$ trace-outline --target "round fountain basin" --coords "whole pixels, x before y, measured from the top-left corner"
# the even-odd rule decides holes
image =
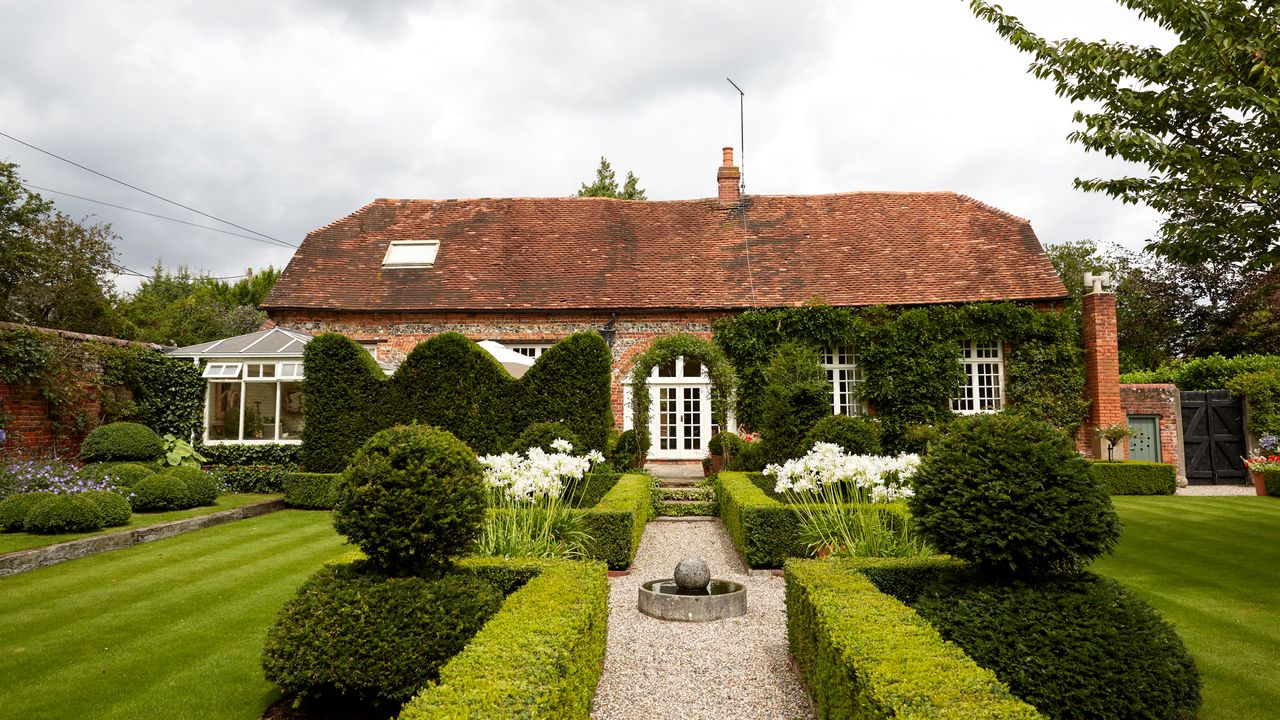
[[[659,619],[689,622],[700,622],[717,620],[744,615],[747,609],[746,588],[741,584],[725,580],[713,579],[705,589],[691,590],[681,590],[674,579],[662,579],[645,582],[639,590],[638,609],[645,614]]]

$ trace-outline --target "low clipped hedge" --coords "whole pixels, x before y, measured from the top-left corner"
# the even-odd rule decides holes
[[[423,689],[400,711],[399,720],[424,720],[442,718],[483,718],[487,720],[544,719],[587,720],[601,672],[605,648],[609,588],[604,566],[600,563],[557,560],[507,560],[496,558],[468,558],[459,564],[491,579],[496,573],[515,582],[537,570],[515,591],[468,645],[440,670],[439,680]]]
[[[283,492],[286,477],[294,469],[292,465],[271,464],[273,465],[214,465],[208,469],[228,492],[245,493],[278,493]]]
[[[284,498],[286,505],[293,508],[306,509],[332,510],[336,499],[337,484],[341,477],[341,473],[314,473],[293,472],[286,474],[284,481]]]
[[[624,569],[630,565],[634,557],[646,524],[653,514],[652,493],[652,481],[649,476],[637,474],[627,474],[618,479],[610,490],[592,507],[580,510],[584,531],[594,539],[591,549],[591,559],[604,561],[611,569]]]
[[[598,504],[616,485],[622,474],[605,470],[596,470],[587,474],[579,481],[574,482],[568,489],[568,501],[571,506],[577,508],[591,508]]]
[[[869,578],[858,571],[863,560],[789,560],[785,570],[788,644],[824,719],[900,717],[979,718],[990,720],[1030,720],[1043,717],[1034,708],[1013,696],[991,671],[980,667],[955,645],[946,642],[926,620],[900,601],[879,591]],[[954,561],[929,558],[906,561],[924,566],[945,567]]]
[[[784,497],[771,491],[775,480],[759,473],[721,472],[716,479],[716,493],[719,506],[719,514],[733,543],[748,565],[754,568],[779,568],[787,558],[806,557],[810,554],[800,538],[801,519],[794,507],[778,499]],[[881,503],[871,506],[887,516],[890,523],[906,523],[910,518],[905,504],[900,503]]]
[[[1280,469],[1274,470],[1264,470],[1264,482],[1268,495],[1274,497],[1280,497]]]
[[[1104,483],[1108,488],[1111,495],[1173,495],[1176,490],[1176,472],[1173,465],[1147,461],[1090,461],[1090,469],[1094,478]]]

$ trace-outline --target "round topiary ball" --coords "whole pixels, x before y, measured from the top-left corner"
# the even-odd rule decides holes
[[[85,465],[77,473],[80,478],[87,480],[104,481],[117,487],[126,488],[131,488],[141,480],[156,473],[149,465],[131,462],[103,462]]]
[[[161,437],[148,427],[137,423],[117,422],[99,426],[88,434],[81,445],[80,458],[85,462],[133,460],[148,461],[160,457],[164,452],[164,442]]]
[[[219,492],[218,483],[212,476],[197,468],[185,467],[172,467],[165,470],[160,474],[180,479],[186,487],[188,495],[189,507],[208,506],[215,504]]]
[[[64,494],[46,498],[32,507],[27,514],[23,527],[27,532],[39,534],[51,534],[85,532],[96,530],[104,527],[104,517],[102,512],[94,501],[80,494]]]
[[[560,452],[552,447],[552,443],[559,439],[567,440],[573,447],[575,452],[585,450],[580,444],[577,435],[564,424],[556,422],[541,422],[531,424],[508,446],[507,452],[526,454],[529,449],[536,447],[550,453]]]
[[[390,577],[374,573],[364,573],[349,565],[324,568],[306,582],[284,607],[268,633],[263,652],[265,676],[288,691],[310,698],[334,697],[397,707],[439,674],[440,667],[459,652],[501,605],[504,596],[491,584],[471,575],[456,574],[434,579],[415,577]]]
[[[131,500],[134,511],[143,512],[154,512],[185,509],[193,506],[185,483],[182,479],[166,474],[155,474],[140,481],[132,488],[133,496]]]
[[[1077,570],[1113,548],[1122,530],[1105,487],[1095,480],[1070,437],[1048,424],[1009,413],[958,418],[925,458],[913,479],[915,493],[910,502],[910,511],[922,536],[936,550],[971,562],[984,572],[1012,576],[1032,576]]]
[[[85,491],[79,495],[95,503],[103,516],[103,527],[116,527],[125,525],[129,522],[132,512],[130,505],[127,499],[121,493],[104,490]]]
[[[864,455],[878,455],[882,453],[880,423],[872,418],[858,416],[832,415],[819,420],[805,436],[804,445],[806,449],[811,449],[817,443],[830,443],[840,446],[846,453]]]
[[[0,500],[0,530],[7,532],[23,532],[27,515],[32,507],[46,499],[54,496],[53,492],[33,492],[19,493]]]
[[[450,433],[430,426],[412,425],[392,428],[376,434],[357,452],[339,482],[334,510],[334,527],[365,552],[372,563],[390,574],[428,574],[442,572],[455,558],[465,553],[479,534],[488,507],[481,466],[469,447]]]

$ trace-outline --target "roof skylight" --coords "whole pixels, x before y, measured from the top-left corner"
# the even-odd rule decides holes
[[[394,241],[390,243],[382,263],[384,268],[427,268],[433,266],[439,247],[439,241]]]

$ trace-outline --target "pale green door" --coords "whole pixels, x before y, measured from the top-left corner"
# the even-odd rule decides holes
[[[1151,461],[1156,462],[1161,461],[1159,443],[1158,420],[1157,416],[1145,416],[1129,415],[1128,424],[1132,434],[1128,440],[1128,459],[1133,460]]]

